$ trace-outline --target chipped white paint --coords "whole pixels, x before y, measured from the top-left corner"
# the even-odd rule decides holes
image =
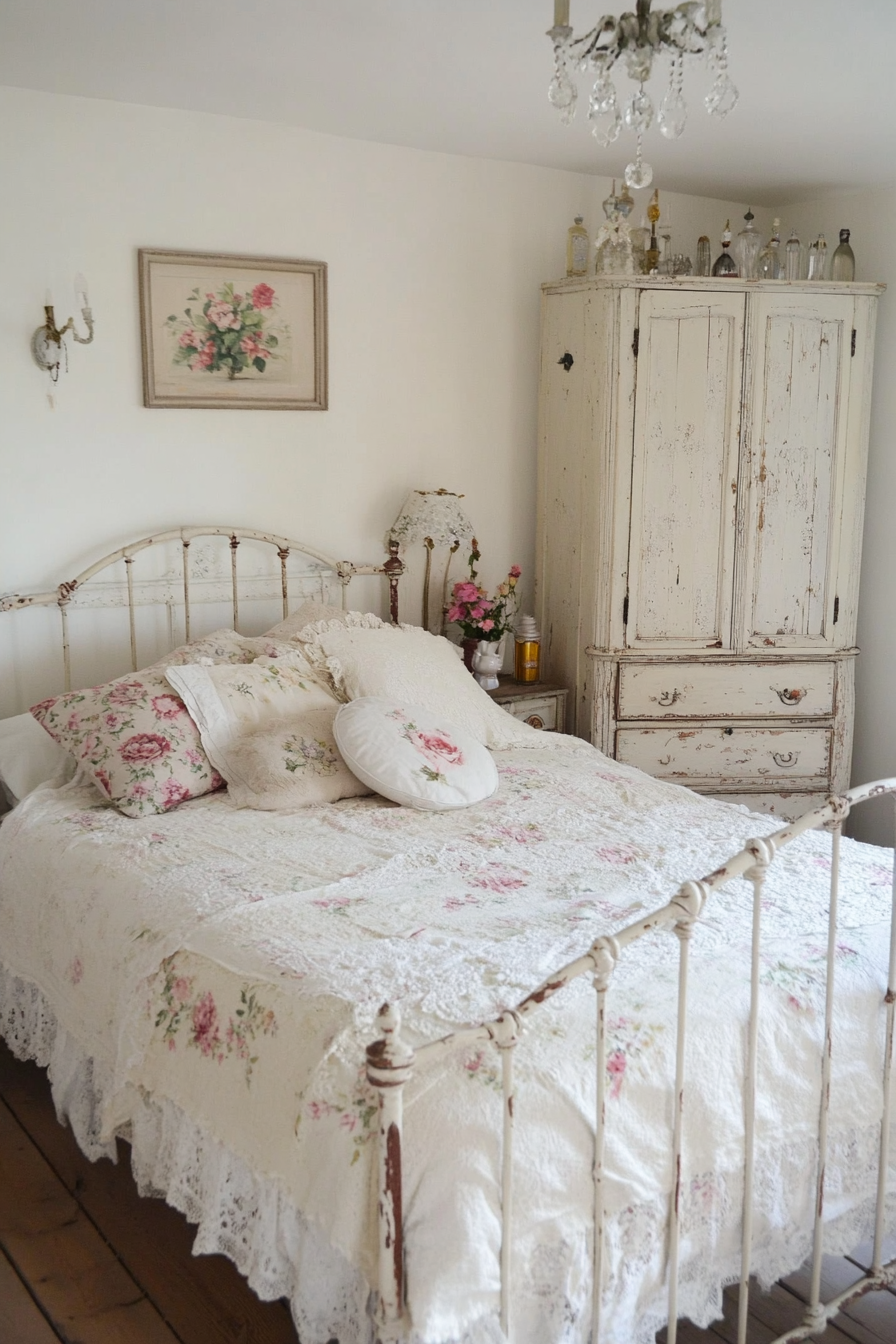
[[[537,609],[544,637],[544,675],[571,688],[572,730],[612,755],[658,719],[673,719],[690,728],[743,719],[753,729],[811,718],[820,731],[778,754],[800,753],[798,794],[840,792],[848,785],[852,743],[856,609],[864,500],[874,319],[880,285],[796,285],[737,281],[589,278],[543,286]],[[716,779],[719,792],[738,792],[754,778],[756,805],[766,807],[765,766],[735,762],[731,772],[704,769],[706,748],[666,770],[645,748],[627,761],[689,783]],[[771,761],[769,776],[793,770]]]
[[[824,727],[807,728],[685,725],[644,728],[621,727],[616,734],[616,758],[658,777],[678,782],[716,780],[724,781],[811,780],[822,782],[828,778],[832,730]]]

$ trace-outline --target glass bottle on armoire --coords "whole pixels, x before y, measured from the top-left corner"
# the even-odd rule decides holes
[[[726,221],[726,225],[721,238],[722,251],[712,267],[712,276],[719,277],[736,278],[738,273],[736,264],[729,251],[731,240],[730,221]]]
[[[757,264],[757,275],[760,280],[779,280],[784,278],[784,267],[780,252],[780,221],[776,218],[773,222],[773,232],[768,244],[760,253]]]
[[[853,281],[855,277],[855,257],[849,242],[850,236],[850,229],[841,229],[839,235],[840,241],[832,256],[830,278],[834,281]]]

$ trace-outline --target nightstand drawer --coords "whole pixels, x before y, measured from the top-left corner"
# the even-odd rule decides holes
[[[510,714],[537,729],[547,731],[565,731],[565,711],[567,691],[563,688],[536,683],[530,687],[502,677],[502,684],[498,689],[488,692],[492,699]]]
[[[616,736],[616,758],[657,777],[690,782],[722,780],[736,782],[751,780],[825,779],[829,773],[832,732],[830,728],[781,728],[706,726],[683,726],[672,729],[668,727],[618,729]]]
[[[671,663],[621,663],[619,674],[618,706],[620,719],[673,718],[733,718],[829,716],[834,712],[835,667],[830,662],[781,663]]]

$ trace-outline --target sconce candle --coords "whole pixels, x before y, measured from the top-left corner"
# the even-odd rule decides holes
[[[75,319],[71,316],[61,328],[56,326],[52,291],[47,287],[44,302],[45,323],[35,330],[31,339],[31,349],[33,357],[40,368],[48,372],[54,382],[58,380],[63,351],[67,351],[62,339],[70,330],[75,341],[84,345],[92,343],[94,336],[94,323],[88,301],[87,281],[79,272],[74,281],[75,294],[88,335],[80,336],[75,328]]]

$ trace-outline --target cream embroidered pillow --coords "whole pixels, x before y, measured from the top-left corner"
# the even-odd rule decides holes
[[[419,706],[403,706],[391,698],[363,697],[341,707],[336,715],[334,729],[337,744],[352,772],[381,795],[406,806],[424,810],[452,810],[483,801],[496,793],[499,781],[496,766],[489,751],[470,734],[447,722],[444,717]]]
[[[448,640],[417,627],[382,626],[378,628],[353,628],[322,631],[316,637],[338,694],[350,701],[366,696],[389,697],[399,704],[415,705],[439,715],[487,747],[542,746],[545,735],[514,718],[492,701],[466,669]]]
[[[328,688],[318,682],[302,653],[295,651],[278,659],[261,658],[247,667],[209,666],[171,667],[167,679],[184,701],[198,728],[207,757],[227,782],[231,800],[236,806],[272,810],[288,810],[370,792],[347,768],[337,748],[333,734],[333,721],[339,705]]]
[[[265,633],[270,637],[285,640],[293,639],[308,625],[323,621],[334,621],[340,624],[346,624],[349,613],[342,608],[308,598],[293,612]]]

